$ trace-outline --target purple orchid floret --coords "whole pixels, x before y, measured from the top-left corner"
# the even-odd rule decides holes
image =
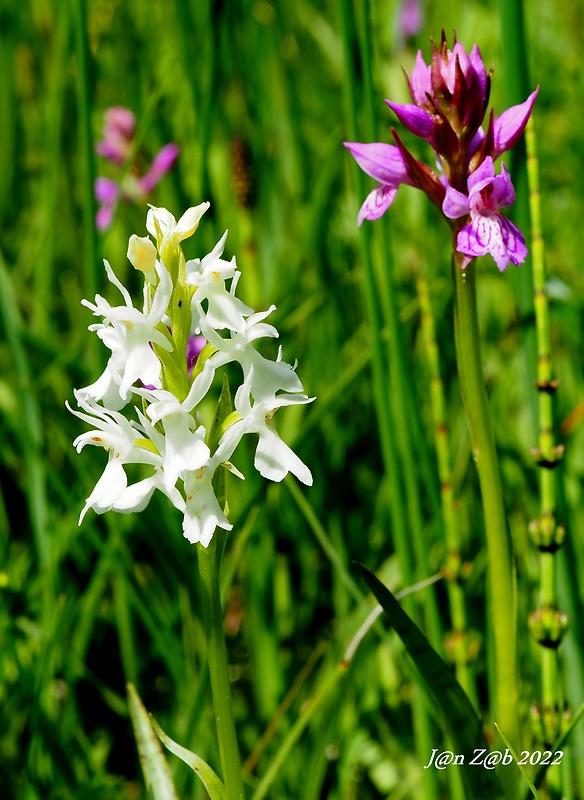
[[[399,186],[403,183],[414,186],[414,182],[410,178],[404,161],[397,147],[383,143],[364,144],[360,143],[344,142],[344,146],[349,150],[362,170],[379,182],[366,199],[359,212],[358,219],[358,226],[366,219],[373,220],[380,218],[395,199]]]
[[[501,174],[496,176],[492,157],[488,156],[483,163],[468,179],[468,196],[449,186],[443,203],[444,214],[451,219],[457,220],[470,214],[470,221],[459,230],[457,238],[457,250],[465,256],[462,263],[462,268],[466,267],[474,257],[490,254],[502,273],[510,263],[518,265],[524,262],[527,252],[524,237],[516,225],[501,215],[499,209],[510,206],[515,200],[515,190],[504,164],[501,165]]]

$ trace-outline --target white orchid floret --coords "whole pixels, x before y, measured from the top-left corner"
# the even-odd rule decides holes
[[[241,428],[247,432],[260,434],[254,460],[254,466],[262,476],[278,483],[291,471],[302,483],[311,486],[313,481],[310,470],[292,450],[278,435],[273,424],[273,417],[278,408],[289,405],[305,404],[315,400],[304,394],[291,394],[287,393],[266,397],[251,403],[254,370],[252,366],[243,384],[239,388],[235,397],[235,408],[242,417]]]
[[[159,280],[149,312],[145,306],[144,313],[133,307],[130,295],[117,278],[108,262],[104,261],[108,278],[120,291],[125,301],[125,305],[112,307],[102,296],[96,295],[95,304],[83,299],[82,304],[91,309],[95,316],[102,316],[105,321],[89,326],[112,352],[105,371],[97,382],[81,390],[84,396],[98,400],[107,399],[108,405],[117,410],[128,402],[131,386],[139,380],[146,385],[161,386],[161,363],[150,345],[156,344],[168,351],[172,351],[172,345],[164,334],[156,329],[166,314],[172,288],[170,275],[159,261],[154,262]],[[117,388],[118,398],[115,398],[114,384]]]
[[[174,247],[194,234],[204,213],[208,210],[210,203],[205,202],[190,208],[179,218],[178,223],[175,218],[167,209],[150,206],[147,216],[146,226],[147,231],[157,240],[159,253],[167,243]]]
[[[245,432],[240,421],[229,428],[221,440],[217,449],[206,465],[197,470],[186,474],[184,485],[186,500],[185,515],[183,521],[183,533],[190,543],[200,542],[202,546],[207,548],[217,527],[230,531],[233,527],[220,506],[214,491],[212,481],[217,469],[220,465],[226,466],[232,473],[243,479],[243,475],[228,462]]]
[[[245,373],[247,367],[257,352],[252,344],[256,339],[266,337],[278,337],[278,331],[274,326],[260,322],[276,308],[272,305],[268,310],[251,315],[244,323],[242,329],[238,332],[231,332],[230,337],[224,338],[211,326],[205,316],[201,320],[201,332],[208,342],[218,351],[209,359],[214,367],[217,368],[233,361],[239,361]]]
[[[201,319],[205,317],[207,324],[218,330],[226,328],[238,332],[243,330],[245,323],[244,317],[253,314],[253,309],[245,304],[230,291],[226,290],[225,281],[232,278],[236,285],[239,274],[234,257],[230,262],[221,258],[228,231],[222,237],[211,252],[202,259],[195,259],[185,262],[186,284],[197,287],[191,302],[192,320],[192,333],[200,331]],[[208,308],[203,311],[203,303],[206,299]]]
[[[157,467],[162,465],[162,458],[155,448],[141,446],[144,433],[137,424],[133,425],[121,414],[116,411],[105,409],[93,401],[82,396],[79,392],[75,392],[76,401],[84,411],[76,411],[66,404],[69,411],[90,425],[95,425],[94,429],[77,437],[73,444],[79,453],[86,444],[101,446],[108,452],[108,462],[101,477],[86,501],[79,520],[79,525],[90,507],[100,514],[112,509],[121,499],[128,486],[124,465],[129,463],[151,465]]]
[[[185,512],[185,503],[184,499],[176,487],[172,487],[169,491],[165,486],[163,473],[162,469],[157,468],[153,476],[142,480],[125,488],[117,498],[110,509],[122,513],[142,512],[147,506],[155,490],[158,489],[169,498],[175,507],[181,512]]]
[[[163,481],[166,491],[171,491],[182,473],[199,469],[207,463],[210,457],[210,451],[204,440],[206,431],[203,426],[197,426],[195,420],[173,394],[164,390],[153,391],[139,390],[137,392],[151,402],[146,411],[152,423],[161,422],[164,430],[165,443],[164,447],[163,468],[164,474]]]

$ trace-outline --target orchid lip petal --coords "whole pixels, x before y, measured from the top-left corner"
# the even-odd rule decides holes
[[[378,219],[382,216],[392,203],[397,193],[397,188],[387,185],[379,184],[367,197],[360,210],[358,216],[358,225],[360,226],[365,219],[370,220],[374,220]]]

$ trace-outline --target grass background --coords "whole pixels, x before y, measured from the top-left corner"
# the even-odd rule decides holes
[[[151,0],[1,1],[0,6],[0,472],[0,787],[5,798],[145,798],[125,697],[125,681],[133,680],[148,708],[171,736],[217,766],[194,552],[180,534],[180,518],[158,497],[142,515],[77,518],[104,465],[99,453],[76,455],[70,443],[82,430],[63,403],[100,373],[106,358],[87,330],[91,315],[78,302],[98,291],[110,296],[100,258],[107,257],[124,283],[136,280],[125,256],[129,234],[145,235],[145,204],[119,204],[111,230],[102,236],[94,228],[93,178],[111,171],[94,153],[107,106],[124,105],[137,113],[139,156],[145,163],[169,140],[182,147],[177,166],[154,191],[151,200],[176,214],[208,198],[212,205],[186,255],[204,255],[228,227],[227,256],[238,255],[241,298],[262,310],[274,302],[286,360],[299,359],[299,373],[314,405],[282,412],[277,426],[314,472],[313,488],[263,484],[249,467],[249,452],[237,456],[247,482],[228,486],[233,523],[226,560],[227,634],[243,759],[250,757],[250,795],[310,698],[315,698],[372,605],[351,569],[353,558],[378,571],[396,590],[439,571],[445,557],[427,368],[415,281],[421,273],[428,281],[446,399],[458,519],[470,575],[464,586],[470,625],[480,641],[473,668],[479,706],[489,722],[489,632],[480,498],[455,376],[449,268],[450,232],[423,196],[405,187],[384,220],[356,229],[356,212],[373,183],[360,175],[342,140],[390,141],[391,114],[383,99],[407,100],[401,65],[411,70],[418,45],[429,56],[429,37],[454,29],[467,48],[478,41],[486,64],[496,63],[491,100],[498,113],[541,85],[534,116],[538,136],[555,373],[561,381],[554,414],[567,455],[558,473],[559,519],[567,522],[568,541],[559,555],[561,606],[570,614],[571,629],[561,649],[562,696],[575,710],[584,699],[582,624],[584,424],[582,231],[584,134],[581,123],[583,7],[546,1],[525,5],[526,66],[515,61],[522,31],[503,17],[507,5],[482,0],[427,3],[424,26],[415,42],[401,43],[396,32],[397,4],[250,0]],[[398,640],[371,632],[346,675],[317,711],[268,792],[272,799],[450,797],[455,790],[442,775],[421,775],[431,748],[447,746],[431,709],[422,710],[427,737],[412,723],[412,708],[425,705]],[[539,513],[538,476],[529,454],[537,439],[534,343],[529,264],[500,276],[492,260],[484,258],[479,287],[485,363],[518,568],[521,707],[526,747],[534,747],[526,717],[539,696],[539,652],[527,634],[526,617],[537,604],[538,557],[528,541],[527,523]],[[418,620],[438,609],[429,637],[440,652],[450,624],[444,586],[438,585],[411,603]],[[568,798],[584,793],[583,740],[577,728],[569,743]],[[205,797],[186,767],[168,756],[181,797]],[[514,156],[519,220],[527,204],[520,149]]]

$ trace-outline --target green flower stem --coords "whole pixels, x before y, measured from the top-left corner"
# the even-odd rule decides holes
[[[477,466],[482,497],[489,565],[490,599],[495,651],[496,687],[495,709],[497,722],[515,749],[519,747],[519,728],[517,715],[518,695],[516,640],[515,597],[511,548],[503,500],[494,435],[483,374],[476,297],[476,260],[463,271],[461,267],[462,256],[454,250],[453,267],[454,295],[454,330],[459,383],[470,431],[474,458]]]
[[[218,546],[219,535],[214,535],[208,548],[197,545],[204,621],[213,705],[215,715],[224,783],[228,800],[244,800],[245,796],[242,777],[241,764],[234,722],[231,689],[228,672],[227,655],[224,631],[224,621],[220,595],[219,569],[223,550],[222,542]]]

